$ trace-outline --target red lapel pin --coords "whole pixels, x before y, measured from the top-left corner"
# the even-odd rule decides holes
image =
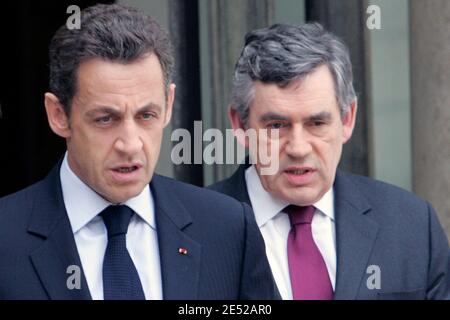
[[[178,250],[179,254],[186,255],[187,255],[188,251],[186,248],[179,248]]]

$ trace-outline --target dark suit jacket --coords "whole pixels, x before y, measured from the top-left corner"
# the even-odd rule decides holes
[[[335,299],[444,299],[449,297],[450,286],[449,253],[448,241],[439,223],[435,212],[429,204],[408,192],[394,186],[364,177],[344,173],[338,170],[334,184],[335,196],[335,211],[337,254],[337,270]],[[232,177],[209,187],[212,189],[226,194],[251,205],[245,180],[245,170],[249,165],[241,165]],[[368,269],[370,265],[379,266],[381,289],[372,289],[373,279],[374,272],[372,268]]]
[[[150,185],[155,202],[155,209],[161,266],[163,295],[164,299],[274,299],[275,290],[270,268],[265,255],[264,242],[259,232],[250,207],[231,198],[209,190],[199,188],[160,176],[155,175]],[[43,180],[17,193],[0,199],[0,299],[91,299],[83,273],[81,279],[81,289],[69,290],[66,285],[68,278],[72,273],[67,273],[68,266],[73,265],[82,267],[62,197],[59,174],[59,165]],[[179,254],[179,248],[187,248],[187,255]]]

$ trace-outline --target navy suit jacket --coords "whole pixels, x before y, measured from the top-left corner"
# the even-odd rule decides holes
[[[163,299],[272,299],[276,297],[276,291],[269,266],[265,254],[264,242],[260,234],[250,207],[224,195],[208,190],[199,188],[154,174],[150,186],[155,202],[155,210],[162,278]],[[0,199],[0,299],[91,299],[90,295],[63,200],[58,165],[45,179],[19,192]],[[67,273],[67,268],[72,265],[81,267],[81,289],[68,289],[67,282],[72,273]],[[185,256],[179,253],[179,248],[186,248],[188,252]]]
[[[345,173],[338,170],[334,184],[335,196],[335,217],[337,256],[337,267],[335,299],[444,299],[449,298],[450,285],[449,268],[449,251],[448,242],[434,210],[429,204],[410,193],[394,186],[364,177]],[[242,165],[231,177],[210,187],[212,189],[226,194],[251,205],[245,180],[245,170],[249,165]],[[379,288],[374,288],[376,267],[379,267]]]

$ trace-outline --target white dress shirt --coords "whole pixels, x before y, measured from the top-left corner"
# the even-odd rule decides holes
[[[258,226],[264,239],[266,248],[266,252],[276,284],[283,299],[291,301],[293,297],[289,272],[287,248],[288,235],[291,227],[288,215],[281,211],[290,204],[274,197],[264,189],[254,166],[250,166],[245,172],[245,176],[248,192]],[[336,278],[336,248],[335,233],[334,210],[334,198],[333,187],[318,201],[312,205],[316,208],[312,223],[312,234],[315,242],[325,261],[331,283],[334,291]]]
[[[61,186],[65,205],[72,229],[80,258],[91,296],[95,300],[103,300],[103,285],[102,272],[103,260],[108,241],[106,227],[102,219],[98,214],[111,204],[86,185],[71,169],[68,163],[66,152],[60,171]],[[136,267],[146,299],[153,299],[158,300],[162,299],[162,288],[159,252],[153,199],[148,184],[139,195],[123,203],[132,209],[136,213],[131,219],[126,237],[126,245],[130,255]]]

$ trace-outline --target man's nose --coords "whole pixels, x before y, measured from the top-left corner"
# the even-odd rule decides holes
[[[119,151],[126,154],[133,154],[137,153],[142,150],[143,144],[142,138],[137,125],[131,120],[125,120],[122,125],[120,130],[119,135],[115,143],[115,148]]]
[[[304,130],[303,126],[297,125],[298,126],[293,126],[289,135],[288,140],[286,144],[285,150],[288,155],[292,157],[299,158],[305,157],[312,152],[312,146],[308,132]]]

